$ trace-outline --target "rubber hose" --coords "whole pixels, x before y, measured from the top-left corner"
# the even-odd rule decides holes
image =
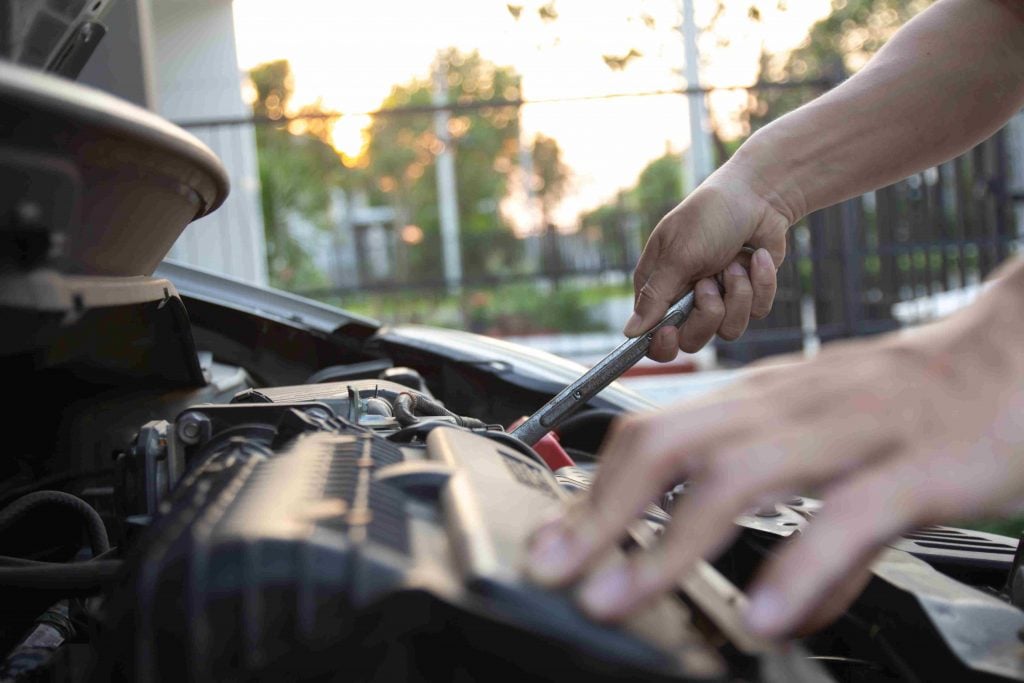
[[[39,507],[52,506],[63,507],[77,514],[85,525],[94,557],[108,551],[110,547],[109,539],[105,525],[96,510],[82,499],[65,492],[49,490],[32,493],[19,498],[0,511],[0,532],[6,531],[26,515]]]

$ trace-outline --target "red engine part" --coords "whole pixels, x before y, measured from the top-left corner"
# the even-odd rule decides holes
[[[560,443],[558,435],[554,432],[550,431],[541,438],[537,443],[533,445],[534,450],[538,453],[552,471],[568,466],[574,466],[575,463],[562,447]],[[506,429],[510,432],[521,424],[526,421],[527,417],[525,416],[520,418]]]

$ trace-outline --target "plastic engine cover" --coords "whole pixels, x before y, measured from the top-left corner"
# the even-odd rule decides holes
[[[592,624],[577,611],[568,595],[539,588],[522,578],[525,540],[539,520],[557,510],[565,496],[551,472],[526,457],[487,438],[444,426],[433,430],[425,447],[399,446],[367,431],[344,424],[338,429],[300,434],[276,452],[264,441],[240,436],[212,441],[163,507],[132,561],[131,586],[109,610],[107,646],[96,679],[155,681],[260,679],[477,680],[501,676],[620,678],[719,679],[726,674],[721,659],[692,626],[684,603],[669,596],[621,629]]]

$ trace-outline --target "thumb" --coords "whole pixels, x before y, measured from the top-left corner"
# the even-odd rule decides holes
[[[635,295],[634,312],[627,322],[623,332],[628,337],[635,337],[641,335],[657,323],[665,314],[667,310],[678,298],[685,284],[680,276],[664,268],[656,268],[637,290]]]

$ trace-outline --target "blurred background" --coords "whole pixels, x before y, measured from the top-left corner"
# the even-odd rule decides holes
[[[587,364],[616,345],[632,304],[630,275],[644,243],[659,219],[729,156],[753,131],[839,83],[860,68],[899,26],[930,3],[925,0],[630,0],[604,4],[586,0],[483,0],[338,2],[327,0],[120,0],[109,20],[117,26],[81,78],[156,110],[207,142],[229,167],[234,189],[225,208],[187,228],[170,257],[261,285],[280,288],[380,319],[461,328],[522,342]],[[985,275],[1016,248],[1024,218],[1024,120],[1020,117],[968,154],[891,186],[810,215],[794,229],[774,311],[743,337],[664,366],[641,364],[635,380],[651,383],[662,375],[735,366],[774,352],[814,352],[822,341],[871,334],[929,319],[969,302]]]

